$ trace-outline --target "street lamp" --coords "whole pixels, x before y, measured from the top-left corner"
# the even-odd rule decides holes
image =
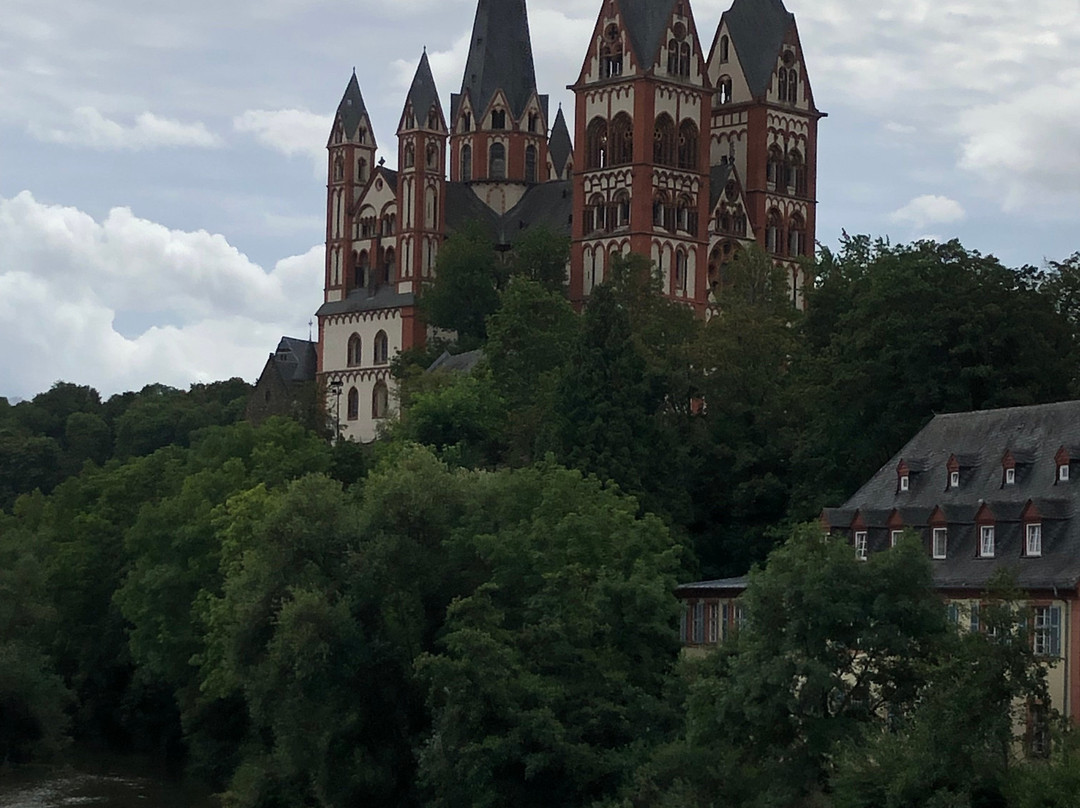
[[[343,381],[339,378],[332,378],[329,383],[329,389],[334,396],[336,401],[335,414],[335,427],[333,439],[333,443],[336,444],[340,436],[340,400],[343,387]]]

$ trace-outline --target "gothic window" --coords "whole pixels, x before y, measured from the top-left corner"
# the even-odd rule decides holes
[[[730,213],[726,211],[721,211],[718,217],[718,228],[719,232],[727,234],[732,233],[732,218]]]
[[[767,184],[770,190],[774,190],[779,186],[786,186],[784,159],[783,154],[778,146],[775,145],[769,148],[766,169],[766,176]]]
[[[427,123],[427,128],[431,130],[438,130],[439,128],[438,114],[434,108],[429,111]]]
[[[592,232],[605,230],[606,209],[605,202],[601,195],[595,194],[590,198],[586,216],[586,220],[587,230]]]
[[[489,158],[489,179],[505,179],[506,175],[506,163],[505,146],[501,143],[497,142],[491,144]]]
[[[678,167],[686,169],[696,169],[698,164],[698,129],[693,122],[688,119],[680,123],[678,145]]]
[[[360,127],[358,130],[358,139],[359,143],[364,144],[366,143],[367,131],[365,127]]]
[[[367,164],[366,159],[359,157],[357,167],[357,180],[360,182],[366,182],[368,177],[367,172]]]
[[[535,146],[530,144],[526,147],[525,156],[525,180],[528,184],[537,182],[537,150]]]
[[[502,130],[506,128],[506,114],[505,110],[493,110],[491,116],[491,128],[497,130]]]
[[[360,336],[354,333],[349,337],[347,352],[347,365],[352,366],[362,365],[362,345]]]
[[[411,109],[406,113],[405,120],[405,129],[416,129],[416,122],[415,115]]]
[[[366,287],[368,282],[369,260],[368,251],[362,250],[357,257],[355,263],[355,287],[362,288]]]
[[[719,48],[719,57],[720,63],[725,63],[729,61],[729,39],[727,35],[721,37]]]
[[[629,225],[630,221],[630,196],[624,189],[615,194],[615,227],[625,227]]]
[[[669,75],[678,75],[679,65],[679,46],[675,39],[671,39],[668,44],[667,63],[667,71]]]
[[[607,123],[604,119],[597,117],[591,121],[586,133],[586,150],[587,168],[604,168],[607,164]]]
[[[603,79],[621,75],[623,70],[623,52],[621,39],[618,26],[613,23],[607,26],[604,36],[606,41],[601,48],[601,55],[600,74]]]
[[[732,80],[730,76],[724,75],[718,80],[717,91],[715,95],[715,101],[718,106],[731,103],[732,97]]]
[[[677,229],[696,235],[697,227],[697,220],[695,207],[692,199],[687,196],[680,196],[677,203],[676,213]]]
[[[654,162],[661,165],[675,165],[675,130],[674,121],[665,113],[657,117],[654,128]]]
[[[396,221],[396,215],[389,213],[382,217],[381,235],[386,236],[394,234]]]
[[[799,151],[793,150],[788,153],[788,160],[790,179],[794,187],[794,193],[799,196],[806,196],[807,190],[807,179],[806,166]]]
[[[774,208],[768,212],[766,223],[766,249],[768,253],[779,254],[781,249],[782,218],[778,209]]]
[[[340,121],[335,125],[333,137],[333,142],[337,144],[341,143],[343,138],[343,130]]]
[[[788,70],[787,93],[786,100],[791,103],[797,103],[798,97],[798,93],[799,81],[797,72],[794,69]],[[784,100],[783,95],[780,100]]]
[[[528,118],[528,131],[534,134],[537,130],[538,122],[538,115],[535,113],[529,113]]]
[[[438,166],[438,147],[434,144],[429,144],[426,151],[426,166],[430,169],[436,169]]]
[[[386,248],[384,256],[383,279],[383,283],[390,283],[394,280],[395,274],[395,251],[393,247]]]
[[[467,112],[462,115],[462,131],[467,132],[471,131],[471,114]]]
[[[685,42],[681,44],[679,54],[679,75],[685,77],[689,77],[691,72],[691,48],[689,43]]]
[[[472,153],[471,146],[467,144],[462,146],[461,153],[460,172],[462,181],[472,181]]]
[[[372,395],[372,417],[376,419],[382,419],[387,417],[389,400],[387,387],[384,381],[378,381],[375,386]]]
[[[385,364],[388,360],[388,338],[385,331],[381,330],[375,336],[374,341],[373,360],[375,364]]]
[[[408,168],[413,166],[415,162],[415,151],[412,143],[407,143],[404,148],[403,163],[404,167]]]
[[[333,172],[333,181],[341,181],[344,176],[344,159],[339,155],[334,161]]]
[[[612,122],[609,164],[614,165],[630,164],[633,160],[633,122],[628,114],[622,112],[617,115]]]
[[[800,214],[796,213],[791,218],[789,226],[789,254],[794,257],[805,255],[806,249],[806,231],[805,222]]]
[[[687,288],[687,255],[682,249],[676,250],[675,259],[674,289],[678,293],[685,293]]]
[[[355,387],[351,387],[347,397],[347,418],[349,421],[358,419],[359,405],[359,397],[357,389]]]
[[[787,91],[788,71],[782,67],[778,71],[778,92],[777,94],[780,101],[787,101]]]

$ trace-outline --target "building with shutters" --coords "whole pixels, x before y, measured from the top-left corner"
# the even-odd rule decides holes
[[[566,77],[575,94],[574,140],[561,107],[552,118],[547,96],[537,89],[525,0],[478,0],[468,58],[460,88],[443,106],[425,53],[421,57],[396,129],[396,170],[381,158],[356,73],[347,84],[329,136],[324,302],[318,311],[318,372],[323,387],[342,390],[342,435],[355,440],[372,440],[380,421],[394,411],[394,390],[388,362],[399,351],[423,344],[428,332],[415,304],[424,284],[433,278],[440,245],[452,232],[475,220],[488,229],[495,249],[509,249],[521,231],[539,224],[570,236],[569,292],[578,307],[606,276],[612,256],[636,252],[652,258],[667,295],[706,315],[713,290],[724,281],[724,266],[741,247],[755,241],[788,270],[792,303],[801,306],[807,272],[799,259],[813,255],[818,111],[814,103],[795,20],[780,0],[735,0],[714,28],[699,32],[689,0],[603,0],[578,73]]]

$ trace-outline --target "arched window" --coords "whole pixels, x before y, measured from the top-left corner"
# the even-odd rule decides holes
[[[786,100],[791,103],[797,103],[798,97],[799,80],[797,72],[794,69],[788,70],[787,95]]]
[[[600,74],[603,79],[621,75],[623,68],[623,53],[621,37],[618,26],[613,23],[607,26],[604,35],[605,41],[600,50]]]
[[[669,75],[677,75],[679,66],[678,45],[676,39],[671,39],[668,44],[667,63],[667,71]]]
[[[783,154],[778,146],[774,145],[769,148],[766,169],[766,175],[767,185],[773,190],[782,185],[786,186],[786,181],[784,167],[784,158]]]
[[[461,181],[471,181],[472,177],[472,153],[471,146],[467,144],[462,146],[460,163],[461,171]]]
[[[426,167],[429,169],[436,169],[438,166],[438,147],[433,143],[427,146],[426,153]]]
[[[620,190],[615,194],[614,203],[614,211],[615,217],[614,226],[619,228],[626,227],[630,224],[630,197],[628,192],[624,190]]]
[[[347,350],[347,365],[352,366],[357,366],[362,364],[362,346],[361,339],[358,334],[354,333],[349,338]]]
[[[385,364],[388,360],[388,338],[385,331],[381,330],[375,336],[374,341],[373,360],[375,364]]]
[[[609,165],[619,165],[628,164],[633,161],[633,122],[628,114],[621,112],[612,121]]]
[[[717,106],[731,103],[732,97],[732,80],[730,76],[724,75],[718,80],[717,91],[715,95],[715,102]]]
[[[367,131],[365,127],[359,127],[357,136],[359,143],[364,144],[366,143],[367,135]]]
[[[675,127],[672,118],[665,113],[657,117],[654,128],[654,162],[661,165],[675,165]]]
[[[689,197],[684,195],[679,197],[676,208],[676,219],[677,229],[696,235],[697,225],[697,221],[696,212],[693,201]]]
[[[660,191],[654,196],[653,205],[653,221],[654,227],[674,231],[675,227],[675,210],[665,192]]]
[[[380,381],[375,384],[372,396],[372,417],[376,419],[382,419],[387,417],[389,400],[387,387],[384,381]]]
[[[794,257],[806,255],[806,228],[804,219],[800,214],[796,213],[790,218],[788,237],[788,254]]]
[[[385,284],[389,284],[394,280],[395,260],[395,252],[393,247],[388,247],[385,251],[381,282]]]
[[[782,245],[781,232],[782,234],[782,218],[779,210],[775,208],[769,210],[766,221],[766,248],[767,252],[775,254],[780,254]]]
[[[586,233],[601,231],[605,229],[605,201],[602,195],[595,194],[589,198],[585,213],[585,229]]]
[[[674,289],[676,293],[681,293],[685,294],[687,287],[687,255],[682,249],[676,250],[675,260]]]
[[[501,143],[497,142],[490,145],[489,164],[489,179],[505,179],[506,175],[506,167],[505,146]]]
[[[462,115],[462,132],[469,132],[471,129],[471,114],[467,112]]]
[[[357,420],[359,411],[359,397],[357,389],[355,387],[351,387],[347,396],[347,419],[351,421],[353,420]]]
[[[680,47],[679,56],[679,75],[685,77],[689,77],[691,72],[691,48],[689,43],[683,42]]]
[[[506,114],[505,110],[493,110],[491,117],[491,128],[497,130],[502,130],[506,128]]]
[[[359,157],[357,167],[357,180],[360,182],[366,182],[368,177],[367,170],[367,164],[366,159]]]
[[[334,161],[333,170],[333,181],[341,181],[344,176],[344,159],[339,155]]]
[[[729,61],[729,39],[727,35],[721,37],[719,45],[719,60],[721,63],[725,63]]]
[[[797,150],[791,150],[788,154],[788,162],[790,178],[791,183],[794,187],[794,193],[799,196],[805,196],[807,192],[806,173],[806,166],[802,158],[801,153]]]
[[[433,107],[429,112],[427,122],[427,128],[431,130],[439,130],[439,122],[436,110]]]
[[[361,250],[358,255],[355,262],[355,287],[359,288],[363,288],[367,286],[369,278],[369,256],[367,250]]]
[[[537,182],[537,151],[535,146],[531,144],[526,147],[525,154],[525,180],[528,184]]]
[[[404,148],[403,159],[403,163],[404,167],[412,167],[415,163],[415,150],[412,143],[407,143]]]
[[[586,134],[586,168],[604,168],[607,164],[607,123],[604,119],[597,117],[590,122]]]
[[[780,101],[787,101],[787,92],[788,72],[786,68],[782,67],[778,71],[778,90],[777,94]]]
[[[687,119],[680,123],[678,145],[678,167],[686,169],[696,169],[698,165],[698,129],[691,120]]]

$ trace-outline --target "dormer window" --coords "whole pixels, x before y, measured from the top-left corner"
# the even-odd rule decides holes
[[[979,556],[982,558],[993,558],[995,554],[995,529],[994,525],[982,525],[980,528],[980,535]]]
[[[1005,485],[1010,486],[1015,484],[1016,479],[1015,468],[1005,468]]]
[[[910,478],[907,473],[900,475],[899,480],[899,487],[900,491],[905,492],[909,490],[910,482]]]
[[[959,471],[951,471],[949,474],[949,488],[955,488],[959,487],[960,481],[960,475]]]
[[[890,532],[890,547],[896,547],[902,537],[903,533],[903,529],[892,529]]]
[[[867,558],[868,532],[864,530],[854,532],[854,542],[856,558],[864,562]]]
[[[1068,482],[1070,477],[1069,466],[1071,458],[1068,450],[1063,445],[1057,452],[1055,456],[1055,461],[1057,469],[1057,482]]]
[[[1069,481],[1069,465],[1063,464],[1058,467],[1058,481],[1063,482]]]
[[[932,535],[932,558],[939,560],[947,558],[947,527],[934,527]]]
[[[1030,523],[1025,526],[1026,541],[1025,542],[1025,555],[1029,557],[1037,557],[1041,556],[1042,547],[1041,536],[1041,523]]]

